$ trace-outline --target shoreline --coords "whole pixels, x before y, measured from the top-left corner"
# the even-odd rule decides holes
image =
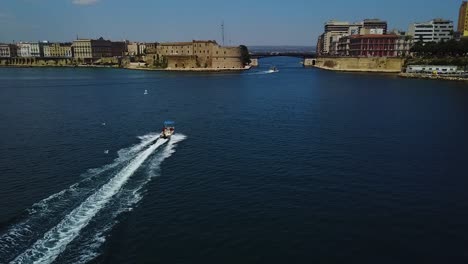
[[[412,79],[417,79],[436,80],[454,81],[463,82],[467,82],[468,80],[468,76],[467,78],[451,76],[437,75],[428,74],[408,73],[402,73],[398,74],[398,77]]]
[[[0,68],[99,68],[120,69],[129,70],[152,71],[175,72],[240,72],[250,70],[251,66],[245,68],[241,68],[229,69],[225,68],[221,69],[217,68],[186,68],[174,69],[170,68],[162,69],[154,68],[132,67],[121,67],[117,65],[0,65]]]
[[[251,69],[250,65],[249,67],[243,68],[233,68],[235,69],[229,68],[225,68],[221,69],[217,68],[178,68],[180,69],[168,68],[163,69],[157,68],[137,67],[122,67],[122,69],[133,70],[150,71],[154,71],[175,72],[239,72],[246,71]]]
[[[367,73],[379,73],[394,74],[398,74],[402,71],[390,70],[385,70],[379,69],[375,70],[367,69],[339,69],[322,66],[315,65],[309,67],[317,68],[323,70],[340,72],[344,72]],[[310,66],[305,66],[308,67]]]

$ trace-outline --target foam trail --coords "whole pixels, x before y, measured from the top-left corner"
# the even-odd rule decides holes
[[[268,70],[264,71],[254,72],[247,74],[250,75],[262,75],[276,73],[275,71],[271,70]]]
[[[167,141],[161,139],[140,153],[133,159],[108,182],[105,184],[66,216],[62,221],[47,232],[41,240],[40,238],[37,242],[11,262],[12,264],[17,263],[52,263],[58,257],[60,253],[64,251],[67,245],[77,237],[82,229],[87,226],[91,220],[111,199],[123,186],[134,173],[155,150]]]
[[[96,229],[85,231],[93,234],[86,237],[79,236],[84,241],[79,241],[79,248],[75,251],[71,254],[78,257],[72,259],[67,259],[67,263],[84,264],[89,262],[99,255],[100,246],[105,243],[107,232],[112,229],[116,221],[117,216],[121,213],[131,211],[135,205],[144,197],[144,188],[148,182],[150,182],[152,178],[160,176],[160,168],[163,161],[172,156],[178,143],[186,139],[186,136],[181,134],[174,134],[168,142],[158,154],[153,157],[148,161],[147,172],[144,178],[136,184],[133,188],[120,192],[119,191],[118,209],[112,209],[111,217],[105,216],[114,221],[108,221]]]
[[[33,205],[28,211],[27,218],[15,224],[4,233],[0,235],[0,263],[13,258],[20,252],[24,250],[38,238],[38,236],[60,221],[80,200],[95,191],[96,185],[104,184],[105,178],[96,178],[101,174],[112,170],[124,165],[135,157],[140,152],[145,148],[158,139],[159,134],[151,133],[144,136],[140,137],[141,142],[133,146],[118,151],[118,156],[112,163],[97,169],[92,169],[82,175],[83,180],[63,190],[48,197]]]

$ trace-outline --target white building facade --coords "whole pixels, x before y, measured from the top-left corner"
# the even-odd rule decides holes
[[[424,41],[424,43],[433,42],[447,41],[453,38],[453,21],[442,19],[434,19],[428,22],[420,23],[415,23],[410,26],[408,33],[409,35],[413,36],[414,42]]]
[[[432,73],[443,74],[453,74],[457,73],[458,69],[458,67],[457,66],[447,65],[408,65],[407,68],[406,72],[409,73],[429,73],[434,74]]]
[[[17,46],[17,53],[18,57],[31,57],[31,44],[29,43],[18,43]]]
[[[43,51],[43,47],[44,43],[38,42],[30,42],[32,43],[26,42],[21,42],[17,44],[17,49],[18,57],[42,57],[44,56]]]

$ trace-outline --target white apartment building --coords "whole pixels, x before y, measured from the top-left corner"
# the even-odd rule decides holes
[[[44,43],[38,42],[34,42],[28,43],[30,42],[21,42],[17,44],[17,52],[19,57],[43,57],[43,47]]]
[[[32,57],[31,54],[31,44],[29,43],[18,43],[17,46],[17,53],[18,57]]]
[[[409,35],[413,36],[414,42],[418,42],[422,40],[424,43],[431,42],[439,42],[443,40],[445,41],[449,40],[453,38],[453,21],[442,19],[434,19],[428,22],[420,23],[415,23],[410,25],[408,33]]]

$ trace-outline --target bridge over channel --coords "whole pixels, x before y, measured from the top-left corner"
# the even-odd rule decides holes
[[[301,58],[303,60],[304,66],[306,61],[307,60],[314,59],[317,57],[315,52],[303,52],[287,51],[285,52],[250,52],[251,62],[252,60],[251,65],[254,66],[258,66],[259,64],[259,60],[263,58],[274,57],[278,57],[282,56],[291,57]]]
[[[316,53],[314,52],[251,52],[250,54],[251,58],[258,59],[259,59],[267,57],[274,57],[285,56],[289,57],[308,58],[316,58]]]

